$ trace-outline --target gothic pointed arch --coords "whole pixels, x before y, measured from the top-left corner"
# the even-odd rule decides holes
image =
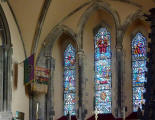
[[[145,91],[143,86],[146,81],[146,79],[144,75],[146,70],[146,62],[147,44],[148,43],[150,39],[148,38],[149,28],[148,24],[143,20],[141,15],[138,11],[137,14],[137,16],[135,15],[134,14],[131,20],[127,25],[123,32],[123,43],[122,41],[124,56],[124,62],[123,67],[124,65],[124,70],[123,79],[124,77],[123,86],[123,90],[124,90],[123,94],[124,98],[123,102],[124,106],[126,106],[128,110],[127,115],[134,113],[132,112],[137,112],[137,108],[139,107],[142,108],[142,104],[145,103],[143,98],[143,94]],[[143,52],[145,54],[140,54]],[[141,60],[138,58],[142,58]]]
[[[135,21],[140,20],[138,21],[143,22],[144,27],[145,26],[147,26],[147,23],[145,22],[145,18],[143,14],[145,14],[141,11],[143,10],[138,9],[135,13],[128,16],[122,25],[121,28],[123,30],[122,37],[123,38],[125,34],[125,33],[127,30]]]
[[[78,95],[77,86],[78,88],[77,70],[76,58],[77,46],[72,37],[69,35],[65,33],[63,33],[55,43],[52,50],[52,56],[55,60],[55,68],[54,73],[53,84],[55,85],[64,86],[62,87],[54,86],[54,93],[55,99],[54,97],[54,102],[56,102],[59,104],[55,104],[54,107],[56,111],[56,118],[60,118],[62,115],[67,116],[68,114],[71,116],[75,116],[77,115],[78,101],[77,102]],[[55,96],[56,95],[58,96]]]
[[[79,47],[79,43],[77,39],[77,35],[76,34],[72,29],[65,25],[58,25],[54,27],[47,36],[43,42],[42,45],[41,49],[37,58],[37,62],[41,61],[39,60],[42,55],[43,57],[46,53],[50,54],[52,52],[53,46],[56,40],[58,40],[63,33],[65,33],[72,37],[73,39],[73,40],[77,46],[78,49]]]
[[[68,52],[71,49],[69,48],[74,48],[74,55],[76,52],[77,49],[78,51],[78,43],[76,39],[76,35],[73,31],[73,30],[64,25],[59,25],[54,28],[51,31],[48,35],[43,43],[41,50],[38,56],[36,64],[46,66],[47,59],[50,59],[50,64],[54,67],[50,68],[52,72],[52,76],[53,76],[50,80],[49,84],[48,85],[49,90],[47,94],[48,97],[47,98],[43,95],[38,98],[38,99],[43,107],[44,106],[46,100],[49,104],[46,109],[41,109],[43,110],[41,114],[46,118],[45,110],[47,109],[47,112],[54,111],[55,113],[55,119],[62,117],[62,115],[67,115],[69,111],[70,112],[73,111],[72,114],[73,116],[77,114],[76,108],[77,110],[77,104],[71,106],[72,104],[73,103],[69,104],[72,100],[71,98],[70,101],[66,101],[66,100],[68,96],[69,98],[71,94],[74,95],[70,97],[72,97],[77,98],[77,91],[74,91],[74,93],[70,87],[68,91],[67,89],[67,85],[73,85],[71,81],[71,84],[66,82],[64,82],[68,80],[72,77],[70,73],[71,73],[73,66],[66,66],[70,64],[65,64],[65,58]],[[35,102],[39,102],[34,100],[34,110],[35,108]],[[44,101],[41,100],[43,96],[44,100]],[[63,94],[65,93],[70,93],[70,94]],[[35,118],[35,114],[33,115],[34,117],[32,118]],[[57,85],[60,87],[55,87]],[[54,104],[55,102],[59,104]],[[68,59],[71,59],[69,56]],[[77,79],[77,77],[75,76],[76,78],[74,79]],[[73,110],[72,108],[74,108],[74,112]],[[71,44],[72,46],[72,47],[70,46]],[[73,102],[75,100],[74,98]],[[49,118],[49,116],[46,117]],[[76,83],[77,85],[77,80]]]
[[[116,29],[118,29],[120,26],[120,18],[118,13],[116,12],[118,11],[113,10],[108,3],[104,2],[97,2],[93,3],[90,7],[88,7],[81,17],[78,24],[78,38],[80,42],[80,46],[83,47],[83,36],[84,28],[86,24],[88,21],[88,20],[93,13],[98,10],[104,11],[108,13],[110,16],[111,14],[113,21],[114,19]],[[117,33],[116,34],[117,36]]]

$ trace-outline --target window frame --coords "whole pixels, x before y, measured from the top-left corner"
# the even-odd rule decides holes
[[[111,45],[110,43],[111,53],[111,66],[110,64],[111,70],[111,112],[109,113],[98,113],[101,114],[111,114],[112,112],[112,102],[113,104],[112,99],[112,80],[113,82],[112,72],[113,66],[112,68],[113,62],[112,64],[113,55],[112,54],[114,53],[112,53],[112,27],[106,23],[104,22],[106,21],[102,21],[101,24],[98,25],[94,28],[93,33],[93,41],[94,45],[93,43],[94,47],[94,106],[93,104],[94,108],[93,108],[95,111],[96,103],[96,87],[95,89],[96,86],[95,79],[96,81],[95,76],[95,39],[96,35],[101,28],[106,28],[109,33],[110,33],[110,37],[111,37],[110,39],[111,41],[110,40]]]

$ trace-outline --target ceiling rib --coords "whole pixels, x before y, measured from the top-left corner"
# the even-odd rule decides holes
[[[44,21],[49,7],[52,1],[53,0],[45,0],[45,1],[42,8],[39,18],[38,23],[37,21],[37,25],[35,31],[33,42],[32,47],[31,54],[36,53],[37,48],[40,36]]]

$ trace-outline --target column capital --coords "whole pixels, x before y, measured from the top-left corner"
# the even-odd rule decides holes
[[[52,57],[51,51],[49,50],[45,50],[44,52],[44,56],[46,57],[50,57],[48,58]]]
[[[76,52],[79,53],[83,53],[84,55],[84,50],[82,49],[80,49]]]
[[[55,58],[50,55],[51,56],[45,56],[45,58],[52,61],[52,62],[55,61]]]
[[[77,51],[77,54],[80,58],[80,56],[84,56],[84,51],[85,50],[81,49]]]
[[[81,66],[84,66],[82,65],[83,63],[84,55],[84,51],[81,49],[77,51],[78,64]]]
[[[121,44],[117,44],[116,46],[116,50],[121,51],[123,47]]]

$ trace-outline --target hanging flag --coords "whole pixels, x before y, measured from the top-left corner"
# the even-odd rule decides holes
[[[50,71],[48,68],[42,67],[37,66],[35,69],[35,79],[38,84],[43,84],[48,85],[48,83]]]
[[[35,67],[35,79],[33,83],[31,84],[32,86],[32,90],[33,92],[42,93],[47,93],[48,89],[48,83],[50,74],[50,70],[49,69],[45,67],[44,67],[39,66]]]
[[[24,84],[26,84],[26,85],[33,81],[34,79],[34,54],[32,55],[26,59],[25,58],[24,65]]]

